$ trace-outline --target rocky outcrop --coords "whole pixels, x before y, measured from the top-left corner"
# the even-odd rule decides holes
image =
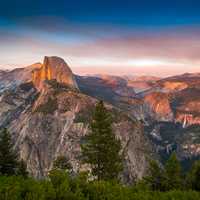
[[[47,57],[47,55],[44,59],[44,61],[42,67],[33,71],[32,78],[33,83],[38,90],[42,90],[44,86],[44,81],[49,80],[55,80],[59,83],[61,83],[66,85],[72,88],[77,89],[78,89],[78,87],[73,74],[71,70],[64,60],[62,58],[56,57]]]
[[[173,101],[174,101],[175,119],[176,122],[179,122],[185,127],[195,124],[200,124],[200,90],[198,87],[198,85],[196,85],[197,88],[194,87],[188,88],[179,92],[175,94],[174,93]]]
[[[21,84],[27,82],[31,82],[32,80],[32,71],[41,67],[43,65],[40,63],[35,63],[35,64],[28,66],[24,68],[17,68],[13,70],[9,71],[8,70],[0,72],[0,93],[8,89],[13,89],[20,85]]]
[[[70,69],[62,59],[55,57],[45,57],[44,63],[39,67],[33,70],[32,83],[29,78],[27,82],[5,91],[0,96],[0,127],[7,127],[11,133],[16,148],[19,152],[20,157],[26,161],[30,174],[37,178],[41,178],[47,175],[52,166],[53,160],[58,156],[63,154],[68,156],[75,172],[86,169],[81,162],[81,150],[80,145],[83,141],[83,137],[90,132],[89,125],[97,99],[80,92],[73,75]],[[131,182],[142,177],[146,172],[148,161],[152,151],[150,143],[142,131],[142,124],[133,117],[131,118],[120,110],[110,104],[106,104],[106,107],[113,116],[114,121],[113,126],[113,130],[116,135],[121,141],[124,158],[124,170],[122,176],[124,182]]]
[[[76,79],[79,86],[79,89],[83,92],[91,96],[96,97],[100,99],[104,99],[104,100],[113,104],[115,104],[115,102],[120,101],[121,98],[127,97],[131,97],[131,98],[135,96],[135,92],[133,88],[128,86],[126,80],[122,78],[117,76],[105,75],[99,75],[94,77],[90,76],[76,76]]]
[[[59,155],[64,155],[68,156],[73,167],[74,171],[83,170],[84,168],[80,160],[81,153],[80,146],[84,136],[90,132],[88,125],[91,119],[92,113],[97,100],[65,86],[60,86],[59,89],[49,82],[48,82],[45,88],[45,91],[39,93],[32,85],[22,85],[15,90],[4,94],[0,101],[0,106],[4,108],[0,110],[0,126],[4,126],[8,127],[15,142],[15,148],[19,150],[20,157],[27,161],[28,171],[35,177],[40,178],[47,175],[48,171],[51,169],[53,160]],[[141,125],[138,121],[130,119],[129,117],[111,105],[106,104],[108,110],[112,113],[114,119],[113,129],[117,137],[121,140],[124,158],[124,165],[123,180],[126,182],[130,182],[143,176],[146,172],[148,164],[148,157],[152,155],[150,153],[151,151],[150,144],[143,134]]]
[[[182,124],[183,128],[185,128],[192,125],[200,124],[200,115],[197,116],[191,113],[186,113],[178,112],[176,113],[175,122],[178,122]]]
[[[64,60],[61,58],[53,56],[54,57],[49,57],[45,56],[43,64],[39,63],[34,64],[24,68],[17,68],[13,70],[9,71],[0,71],[0,93],[8,89],[13,89],[23,83],[32,81],[37,89],[41,91],[42,90],[44,86],[44,82],[47,80],[55,80],[60,83],[64,84],[74,89],[78,89],[78,85],[77,84],[74,76],[71,70]]]
[[[172,110],[170,106],[170,102],[169,97],[167,94],[158,92],[154,92],[149,94],[144,97],[144,102],[148,104],[150,106],[151,110],[151,115],[155,120],[160,121],[172,121],[173,119],[173,114]]]
[[[107,81],[104,87],[99,87],[99,80],[92,77],[77,81],[81,84],[81,89],[89,95],[96,96],[112,103],[119,107],[131,116],[133,116],[144,123],[144,129],[145,133],[153,143],[156,151],[163,158],[167,158],[171,152],[175,151],[178,153],[178,157],[184,161],[187,157],[191,160],[196,156],[200,156],[199,145],[200,138],[199,134],[200,116],[200,74],[185,74],[177,76],[171,77],[151,81],[141,78],[134,80],[132,77],[127,80],[128,86],[133,88],[136,94],[133,96],[117,96],[112,90],[108,90],[109,84],[112,88],[116,88],[117,83],[116,79],[108,79],[106,76]],[[93,88],[89,87],[92,85],[96,86]],[[196,128],[195,132],[193,129],[194,125]]]
[[[174,82],[167,81],[163,83],[163,89],[169,92],[177,91],[185,89],[188,87],[188,84],[184,82],[172,81]]]

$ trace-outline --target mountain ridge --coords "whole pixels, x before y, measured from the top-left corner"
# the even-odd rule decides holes
[[[28,170],[32,176],[39,178],[46,176],[52,167],[53,161],[57,156],[65,154],[69,158],[75,172],[82,170],[88,169],[88,166],[83,166],[80,161],[81,152],[80,145],[85,135],[89,133],[89,123],[91,119],[93,110],[98,99],[83,93],[82,91],[72,87],[56,77],[52,76],[53,78],[49,77],[42,79],[42,89],[35,87],[34,81],[31,82],[28,77],[24,83],[20,83],[5,90],[0,95],[0,107],[4,109],[0,109],[0,127],[7,127],[11,133],[14,144],[19,153],[20,158],[24,159],[27,163]],[[123,157],[124,169],[122,176],[123,182],[130,182],[143,177],[146,172],[148,164],[148,157],[153,156],[153,150],[150,143],[142,131],[142,124],[133,117],[128,116],[118,108],[105,102],[106,107],[112,115],[114,120],[113,125],[113,129],[116,135],[121,141],[124,158]]]
[[[199,108],[200,94],[200,78],[199,73],[190,73],[164,78],[146,77],[137,78],[133,77],[133,79],[116,76],[105,75],[96,77],[90,76],[81,76],[70,74],[76,82],[78,89],[75,87],[70,87],[55,77],[42,80],[42,90],[34,88],[34,83],[31,87],[36,97],[38,104],[28,105],[36,110],[46,112],[53,116],[57,114],[59,104],[62,108],[63,101],[57,104],[54,97],[57,93],[67,91],[66,95],[71,92],[78,92],[91,98],[104,100],[108,104],[126,113],[132,119],[143,124],[140,131],[144,129],[145,135],[149,138],[147,143],[153,143],[154,149],[161,158],[169,155],[173,151],[177,151],[179,159],[193,159],[193,156],[198,156],[200,153],[198,150],[198,137],[200,140],[198,133],[200,122],[200,112]],[[31,70],[23,69],[2,73],[0,77],[1,88],[0,93],[1,105],[4,111],[1,115],[5,116],[7,111],[8,115],[5,121],[7,122],[19,115],[19,110],[12,111],[11,104],[14,108],[16,104],[20,104],[17,100],[15,92],[11,93],[9,99],[10,103],[7,104],[4,97],[9,89],[14,92],[20,87],[27,88],[27,83],[23,86],[22,82],[31,82]],[[77,115],[76,119],[87,119],[90,112],[85,111]],[[13,77],[6,80],[7,73],[12,73],[7,77]],[[51,106],[45,107],[49,100]],[[20,77],[21,81],[17,81],[16,77]],[[189,136],[192,142],[187,141]],[[46,91],[52,91],[51,95]],[[44,96],[50,96],[45,100]],[[21,73],[26,75],[20,76]],[[76,110],[74,106],[72,110]],[[44,105],[39,103],[41,101]],[[21,77],[27,77],[22,79]]]

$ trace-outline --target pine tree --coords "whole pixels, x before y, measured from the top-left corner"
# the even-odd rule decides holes
[[[183,184],[181,183],[183,182],[182,177],[182,172],[181,165],[177,158],[175,153],[173,153],[168,160],[165,165],[165,184],[166,190],[177,189],[181,189]]]
[[[187,184],[188,184],[187,186],[191,189],[195,190],[200,191],[200,161],[196,161],[193,165],[192,168],[188,174],[187,179]]]
[[[90,126],[91,128],[91,133],[85,137],[85,144],[82,145],[83,162],[90,164],[92,171],[92,175],[99,180],[106,180],[117,179],[119,174],[122,169],[122,159],[120,154],[121,146],[120,142],[115,136],[112,130],[112,120],[111,115],[106,109],[102,101],[100,101],[96,106],[94,113],[93,119]]]
[[[12,143],[11,142],[11,138],[7,129],[3,129],[0,133],[0,174],[5,175],[13,175],[17,174],[18,165],[18,161],[17,158],[18,158],[17,154],[13,149]]]
[[[157,161],[151,160],[149,166],[149,171],[148,173],[149,175],[145,177],[144,178],[145,183],[149,186],[151,190],[158,191],[163,191],[165,190],[164,186],[164,182],[165,178],[164,175],[164,171],[161,167]]]

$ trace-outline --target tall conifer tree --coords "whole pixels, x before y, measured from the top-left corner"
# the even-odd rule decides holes
[[[187,186],[191,189],[195,190],[200,191],[200,160],[197,161],[193,164],[191,169],[187,176]]]
[[[166,190],[177,189],[181,189],[183,185],[182,174],[182,170],[181,165],[177,158],[175,153],[172,153],[172,154],[168,160],[165,165],[165,184]]]
[[[18,170],[18,162],[17,158],[18,158],[17,154],[13,149],[13,148],[10,135],[7,129],[4,129],[0,131],[0,174],[5,175],[16,175]]]
[[[119,174],[122,169],[122,159],[120,154],[121,146],[120,142],[115,136],[112,130],[112,118],[110,113],[106,109],[102,100],[96,106],[94,113],[93,119],[90,126],[91,128],[91,133],[86,136],[86,141],[82,146],[83,162],[90,164],[92,170],[92,174],[99,180],[108,180],[117,179]]]
[[[146,184],[150,187],[150,189],[157,191],[165,191],[164,184],[165,179],[164,175],[164,171],[161,167],[157,161],[153,160],[151,160],[149,166],[149,172],[148,176],[144,177],[144,180]]]

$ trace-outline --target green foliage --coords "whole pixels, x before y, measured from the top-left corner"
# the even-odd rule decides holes
[[[200,199],[200,193],[193,191],[181,191],[175,190],[167,192],[163,192],[146,190],[135,190],[135,188],[131,186],[125,186],[115,182],[99,181],[87,182],[87,180],[81,176],[74,177],[70,177],[67,173],[60,170],[54,170],[51,174],[49,179],[45,180],[35,180],[31,178],[24,179],[23,177],[17,176],[12,176],[8,177],[0,176],[0,199],[3,200],[181,200],[196,200]]]
[[[70,171],[72,170],[72,166],[69,160],[66,156],[61,156],[63,155],[59,156],[58,156],[54,162],[53,164],[53,168],[56,169],[66,170]]]
[[[11,177],[0,177],[0,199],[3,200],[20,200],[24,199],[31,200],[45,200],[47,195],[46,191],[45,193],[45,188],[40,182],[30,178],[28,179],[24,179],[21,177],[13,176],[9,176]]]
[[[49,175],[50,180],[53,186],[55,193],[55,199],[58,200],[70,199],[71,200],[80,200],[85,199],[83,194],[79,188],[78,186],[78,182],[76,182],[77,184],[74,190],[74,185],[72,180],[73,180],[69,175],[68,173],[62,170],[52,170]]]
[[[200,199],[200,193],[195,191],[186,191],[174,190],[166,192],[154,191],[149,190],[140,185],[140,187],[136,186],[128,186],[122,185],[116,182],[110,181],[96,181],[88,182],[86,177],[82,174],[75,177],[70,177],[68,173],[62,170],[52,170],[49,176],[49,179],[43,180],[36,180],[32,178],[24,178],[20,176],[0,176],[0,199],[3,200],[181,200],[196,200]]]
[[[36,109],[35,112],[40,112],[44,114],[53,114],[58,107],[57,103],[57,99],[52,97],[49,97],[47,102],[44,104],[39,105]]]
[[[75,120],[74,118],[74,123],[91,123],[92,110],[94,109],[90,108],[87,107],[87,109],[83,111],[76,113]]]
[[[180,162],[178,161],[175,153],[173,153],[170,157],[168,161],[166,162],[165,167],[165,180],[164,182],[166,190],[180,189],[183,188],[182,170],[181,167]]]
[[[17,174],[18,165],[18,161],[17,158],[18,158],[17,154],[13,149],[13,148],[10,135],[7,129],[2,129],[2,130],[0,133],[0,174],[5,175],[13,175]]]
[[[102,101],[100,101],[96,106],[92,122],[91,123],[91,133],[85,137],[85,144],[82,145],[83,162],[91,165],[92,171],[92,175],[99,180],[106,180],[117,179],[120,171],[122,170],[122,159],[120,154],[121,146],[120,141],[117,139],[112,131],[112,121],[110,113],[106,109]]]
[[[145,183],[149,186],[150,189],[151,187],[151,190],[158,191],[164,191],[165,189],[164,182],[165,180],[164,171],[160,166],[157,161],[151,160],[149,166],[149,173],[148,171],[149,175],[148,176],[144,178]]]
[[[50,172],[49,176],[55,192],[56,199],[63,199],[68,198],[69,189],[69,185],[68,178],[69,180],[68,174],[61,170],[57,170],[55,169]]]
[[[13,148],[13,144],[12,144],[10,135],[7,129],[2,129],[0,132],[0,175],[5,175],[9,176],[14,175],[19,175],[25,177],[29,176],[28,175],[26,163],[23,160],[19,161],[18,160],[18,155],[14,149]]]
[[[150,163],[149,170],[149,174],[148,176],[144,178],[144,180],[151,190],[156,191],[160,191],[179,190],[184,189],[185,183],[182,172],[181,166],[179,161],[178,161],[175,153],[173,153],[165,164],[164,168],[163,168],[155,161],[151,161]]]
[[[28,176],[27,166],[24,160],[20,160],[18,164],[18,169],[17,174],[24,177],[25,178],[29,177]]]
[[[193,166],[190,172],[188,173],[187,180],[188,187],[194,190],[200,191],[200,161],[196,161],[193,165]]]

